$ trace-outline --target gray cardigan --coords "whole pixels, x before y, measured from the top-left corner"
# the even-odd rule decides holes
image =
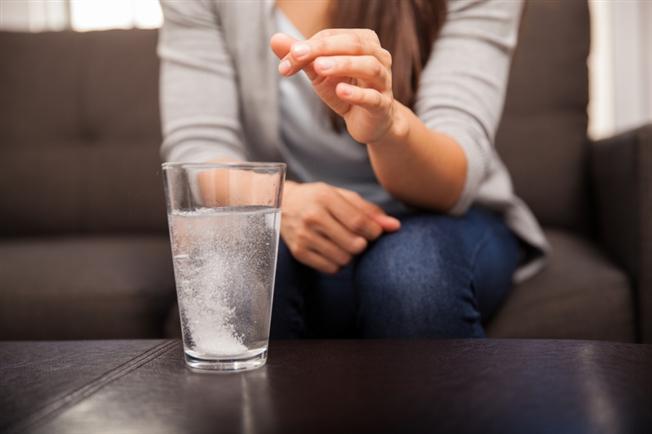
[[[165,161],[204,161],[220,157],[228,157],[240,160],[282,161],[279,116],[277,59],[269,47],[269,39],[277,30],[274,15],[274,0],[224,1],[197,0],[189,1],[161,0],[165,21],[160,33],[159,54],[161,61],[161,107],[164,141],[161,151]],[[450,213],[463,214],[473,202],[500,211],[511,229],[523,240],[545,254],[549,247],[536,220],[528,208],[514,193],[509,175],[492,144],[501,114],[512,52],[515,48],[522,0],[449,0],[449,15],[421,76],[414,111],[428,127],[455,138],[467,155],[468,169],[463,194]],[[514,277],[517,282],[526,278],[542,267],[544,254],[521,266]]]

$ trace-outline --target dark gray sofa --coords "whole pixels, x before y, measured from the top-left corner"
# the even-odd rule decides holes
[[[158,159],[160,140],[157,95],[156,31],[115,31],[76,33],[67,32],[34,34],[0,33],[0,65],[0,339],[136,338],[161,336],[174,304],[174,290]],[[516,190],[543,223],[554,250],[548,269],[513,290],[503,307],[486,326],[490,337],[572,338],[652,342],[652,125],[594,144],[586,136],[588,91],[589,16],[586,3],[580,0],[531,1],[525,12],[520,43],[515,57],[504,116],[496,143],[514,178]]]

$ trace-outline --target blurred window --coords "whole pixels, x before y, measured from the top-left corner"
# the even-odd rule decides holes
[[[114,28],[159,28],[163,19],[158,0],[0,0],[0,29],[19,31],[55,31],[69,29],[78,31],[99,30]]]
[[[116,28],[159,28],[163,20],[158,0],[70,0],[70,19],[72,29],[80,31]]]

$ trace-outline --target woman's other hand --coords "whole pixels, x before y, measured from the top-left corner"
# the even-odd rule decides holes
[[[381,208],[367,201],[353,191],[338,188],[322,183],[310,183],[300,184],[286,181],[282,205],[281,236],[295,258],[302,263],[325,273],[335,273],[343,266],[349,263],[353,256],[364,251],[370,241],[376,240],[383,232],[392,232],[399,229],[401,223],[396,219],[387,215]]]
[[[299,41],[284,33],[277,33],[271,39],[271,48],[280,59],[279,72],[285,76],[290,76],[302,70],[308,75],[317,94],[327,105],[344,119],[349,133],[356,141],[366,144],[380,143],[391,130],[395,135],[405,134],[408,124],[401,120],[400,103],[394,100],[392,89],[391,54],[380,46],[380,42],[375,32],[367,29],[326,29],[317,33],[310,39]]]

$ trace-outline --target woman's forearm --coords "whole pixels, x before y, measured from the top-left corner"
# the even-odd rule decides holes
[[[396,198],[414,206],[441,211],[448,211],[458,200],[463,190],[466,178],[467,164],[466,156],[462,148],[449,136],[432,131],[408,108],[396,101],[394,125],[381,141],[367,145],[368,152],[373,169],[381,185]]]

